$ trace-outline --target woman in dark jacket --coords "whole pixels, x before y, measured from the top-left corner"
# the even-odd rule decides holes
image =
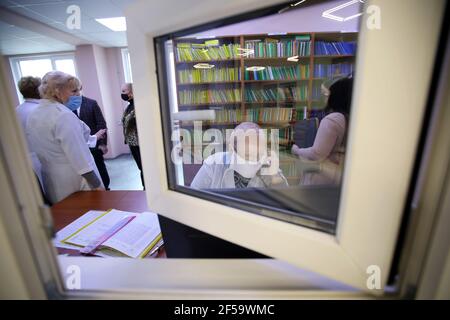
[[[123,130],[124,136],[124,143],[129,145],[130,150],[135,161],[140,171],[141,179],[144,190],[145,190],[145,187],[142,169],[141,158],[139,144],[137,129],[135,111],[133,96],[132,83],[127,83],[122,86],[121,93],[121,98],[129,103],[124,112],[122,119]]]

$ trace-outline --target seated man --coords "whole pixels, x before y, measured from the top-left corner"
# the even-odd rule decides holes
[[[276,154],[272,151],[271,158],[267,154],[267,146],[261,138],[259,125],[249,122],[244,122],[236,127],[230,137],[229,152],[217,152],[205,159],[202,166],[192,182],[191,187],[198,189],[243,188],[252,187],[257,188],[277,186],[288,186],[287,181],[278,166],[278,161],[275,161]]]

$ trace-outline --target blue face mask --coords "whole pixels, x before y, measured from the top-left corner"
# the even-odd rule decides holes
[[[70,96],[68,101],[63,104],[72,111],[76,110],[81,106],[82,98],[81,96]]]

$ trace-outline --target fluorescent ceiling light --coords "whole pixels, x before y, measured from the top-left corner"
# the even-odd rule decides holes
[[[298,6],[300,4],[306,1],[307,0],[302,0],[298,2],[290,5],[292,7]]]
[[[246,70],[249,71],[261,71],[265,69],[265,67],[263,66],[254,66],[250,67],[247,67]]]
[[[110,29],[114,31],[126,31],[126,21],[125,17],[114,17],[112,18],[107,18],[95,19],[96,21]]]
[[[363,15],[363,13],[361,12],[357,14],[351,16],[345,17],[334,14],[336,12],[347,7],[355,5],[355,4],[359,6],[360,3],[364,3],[365,0],[352,0],[350,1],[325,11],[322,13],[322,17],[337,21],[342,22],[348,21]]]
[[[214,65],[206,63],[199,63],[193,66],[193,67],[197,69],[210,69],[215,67]]]
[[[288,6],[282,9],[278,12],[280,14],[285,12],[296,7],[301,4],[305,2],[307,0],[302,0],[300,1],[299,1],[293,4],[291,4]]]

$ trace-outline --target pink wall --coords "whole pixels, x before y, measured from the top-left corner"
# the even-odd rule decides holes
[[[76,47],[75,56],[75,60],[78,76],[82,83],[83,89],[82,93],[87,97],[97,100],[97,101],[102,109],[102,112],[104,112],[102,97],[98,80],[97,68],[95,68],[96,61],[95,59],[93,47],[92,45],[81,45]]]
[[[82,94],[87,97],[96,100],[102,110],[103,115],[105,116],[105,110],[99,83],[98,79],[97,68],[95,68],[96,61],[95,59],[93,47],[92,45],[82,45],[76,47],[75,56],[75,61],[77,69],[78,76],[82,83]]]
[[[83,95],[95,99],[99,103],[108,126],[108,146],[109,152],[104,156],[107,158],[114,158],[123,153],[129,153],[129,148],[123,142],[121,119],[125,105],[120,97],[120,89],[121,85],[124,81],[123,69],[120,48],[105,48],[95,45],[83,45],[76,47],[75,58],[79,77],[83,84]]]
[[[109,140],[111,141],[111,156],[114,157],[123,153],[129,153],[129,147],[123,143],[123,130],[121,122],[123,111],[127,104],[121,99],[120,94],[121,86],[124,81],[122,61],[120,48],[105,48],[97,46],[94,46],[94,50],[96,59],[96,65],[99,83],[102,94],[106,120],[108,123]]]

